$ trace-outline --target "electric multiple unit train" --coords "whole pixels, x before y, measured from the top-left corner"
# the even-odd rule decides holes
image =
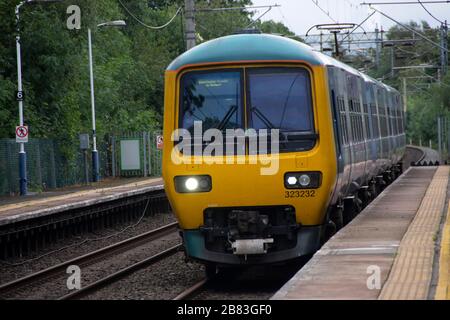
[[[302,43],[285,37],[263,34],[240,34],[223,37],[203,43],[181,55],[168,66],[165,76],[163,175],[167,195],[180,227],[187,257],[206,263],[208,273],[220,266],[277,263],[314,253],[329,236],[349,222],[359,211],[402,171],[401,159],[405,148],[404,117],[402,99],[396,90]]]

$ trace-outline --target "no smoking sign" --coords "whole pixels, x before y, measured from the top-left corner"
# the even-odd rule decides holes
[[[16,126],[16,132],[15,130],[16,136],[16,142],[20,143],[24,143],[28,142],[28,126]]]
[[[163,148],[163,137],[162,135],[158,135],[156,138],[156,146],[158,150],[162,150]]]

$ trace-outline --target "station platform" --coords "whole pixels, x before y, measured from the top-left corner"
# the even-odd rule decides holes
[[[162,178],[138,178],[136,179],[121,179],[107,180],[87,186],[74,187],[42,193],[35,195],[22,197],[4,198],[0,199],[0,226],[34,218],[46,216],[69,210],[101,204],[111,201],[142,194],[153,191],[164,189]]]
[[[389,186],[352,221],[331,238],[290,281],[285,284],[271,299],[275,300],[322,299],[366,300],[403,300],[450,299],[450,217],[448,212],[448,187],[449,165],[438,167],[411,167],[393,183]]]

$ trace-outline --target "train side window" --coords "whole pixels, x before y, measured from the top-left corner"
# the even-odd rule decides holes
[[[378,101],[379,111],[380,131],[381,137],[384,138],[387,136],[387,129],[385,104],[383,92],[379,88],[377,94]]]
[[[367,95],[366,98],[363,104],[363,115],[364,125],[366,132],[366,136],[365,138],[369,140],[369,139],[373,139],[372,138],[369,125],[369,119],[368,102]]]
[[[347,145],[349,140],[348,139],[348,129],[346,116],[344,99],[343,98],[342,96],[338,96],[337,99],[338,108],[339,116],[341,124],[342,131],[343,143],[345,145]]]
[[[375,102],[371,104],[372,121],[372,125],[374,134],[374,138],[379,138],[380,136],[380,131],[379,127],[378,116]]]

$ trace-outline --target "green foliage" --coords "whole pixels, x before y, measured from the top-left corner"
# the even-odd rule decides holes
[[[185,50],[183,14],[179,14],[168,27],[158,30],[147,28],[133,18],[118,1],[104,0],[74,0],[70,3],[81,7],[81,30],[68,30],[66,26],[68,3],[22,6],[20,13],[23,83],[26,99],[24,103],[24,123],[30,127],[30,137],[52,138],[56,137],[68,146],[77,142],[79,132],[91,132],[91,109],[88,58],[87,28],[92,29],[95,86],[96,118],[98,136],[109,132],[161,129],[162,123],[164,84],[163,80],[165,68],[171,61]],[[15,37],[16,31],[14,10],[18,0],[1,0],[0,8],[0,137],[14,138],[14,128],[18,123],[18,108],[15,99],[17,79]],[[232,33],[252,23],[251,14],[243,10],[231,10],[214,13],[198,12],[196,19],[199,40],[204,41]],[[159,0],[155,1],[139,0],[121,1],[139,20],[148,25],[155,26],[165,24],[185,2],[181,0]],[[238,7],[251,4],[250,0],[214,1],[196,1],[197,8]],[[127,23],[127,28],[96,28],[98,23],[124,18]],[[284,33],[289,31],[280,24],[273,24],[275,29]],[[272,28],[270,23],[263,23],[264,28]],[[67,147],[67,156],[71,158],[70,151]]]
[[[251,1],[247,0],[236,0],[230,1],[216,0],[212,0],[208,2],[204,0],[200,1],[196,1],[196,6],[197,10],[200,10],[196,15],[196,20],[197,36],[200,41],[210,40],[215,38],[232,34],[241,30],[250,25],[252,21],[250,13],[244,10],[230,10],[211,12],[213,11],[201,11],[201,10],[215,8],[221,8],[242,7],[251,4]]]
[[[421,140],[424,144],[428,144],[429,139],[435,145],[437,141],[437,117],[442,116],[448,119],[450,118],[450,112],[449,108],[450,104],[450,74],[448,74],[443,78],[441,83],[432,84],[429,88],[421,90],[417,93],[409,96],[408,101],[407,123],[408,127],[408,137],[417,143]]]
[[[288,37],[302,42],[304,41],[300,37],[295,35],[291,30],[283,24],[281,23],[270,20],[268,21],[260,22],[259,20],[256,26],[264,33],[274,34],[283,36]]]

